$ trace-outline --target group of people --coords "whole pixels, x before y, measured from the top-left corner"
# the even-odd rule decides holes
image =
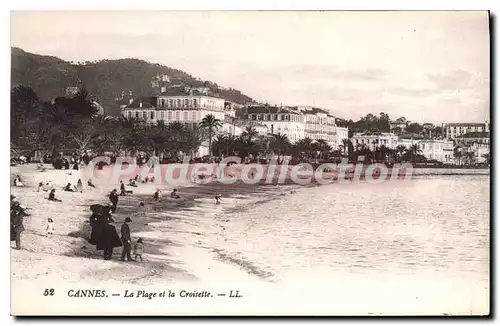
[[[140,259],[142,262],[142,255],[144,250],[144,246],[142,238],[138,239],[134,246],[134,260],[131,253],[132,245],[130,225],[132,221],[130,217],[126,217],[121,227],[120,232],[121,236],[119,237],[116,229],[111,223],[114,221],[111,215],[112,211],[112,205],[107,206],[96,204],[90,206],[92,213],[89,220],[92,228],[90,243],[96,246],[96,250],[103,250],[103,255],[105,260],[110,260],[112,257],[114,248],[122,246],[123,248],[121,256],[122,261],[128,260],[129,261]]]

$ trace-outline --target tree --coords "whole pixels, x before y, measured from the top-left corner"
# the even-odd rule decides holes
[[[258,135],[258,133],[256,129],[252,126],[247,126],[243,132],[241,136],[246,142],[251,143],[253,139],[257,137]]]
[[[399,163],[400,162],[401,162],[403,157],[407,150],[406,146],[402,145],[398,145],[395,150],[396,150],[397,155]]]
[[[419,144],[413,144],[408,148],[407,152],[410,157],[410,161],[413,162],[415,162],[415,158],[418,157],[416,156],[422,153],[422,151],[420,148]]]
[[[328,156],[328,154],[332,151],[332,147],[327,144],[325,140],[321,139],[317,139],[312,145],[313,145],[313,150],[321,152],[320,153],[320,158],[324,158]],[[343,147],[341,146],[340,146],[341,148]]]
[[[218,157],[222,156],[222,153],[226,150],[227,144],[227,137],[224,135],[217,135],[213,140],[211,149],[212,153],[216,153]]]
[[[212,155],[211,151],[212,143],[212,138],[214,134],[218,129],[222,127],[222,125],[221,121],[211,114],[205,116],[199,124],[200,127],[206,129],[208,133],[209,149],[210,155]]]
[[[419,134],[423,131],[423,127],[420,124],[416,123],[412,123],[408,125],[405,130],[408,133]]]
[[[278,134],[273,134],[271,139],[270,142],[270,148],[275,154],[282,155],[288,153],[289,149],[291,145],[289,140],[287,136],[285,134],[277,133]]]
[[[75,145],[78,150],[80,155],[83,155],[85,152],[91,145],[94,140],[98,138],[99,134],[96,125],[93,121],[89,119],[89,120],[82,121],[78,127],[74,127],[69,133],[69,144]]]
[[[489,152],[484,154],[481,156],[485,159],[485,163],[488,165],[490,165],[490,154]]]

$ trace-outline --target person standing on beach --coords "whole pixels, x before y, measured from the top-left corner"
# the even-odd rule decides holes
[[[113,253],[113,247],[118,247],[122,245],[118,236],[116,229],[113,225],[109,224],[110,220],[103,218],[98,221],[103,225],[102,233],[97,246],[96,246],[98,250],[102,248],[104,251],[104,259],[109,261],[112,257]]]
[[[83,185],[81,179],[78,179],[77,183],[76,190],[81,193],[82,191],[83,193]]]
[[[23,220],[24,216],[28,216],[31,214],[26,213],[24,208],[20,206],[19,202],[13,201],[11,208],[11,241],[15,241],[17,250],[21,250],[21,234],[25,229],[23,224]]]
[[[127,257],[127,260],[130,261],[132,260],[131,255],[131,240],[129,223],[131,222],[131,218],[127,216],[121,228],[121,238],[123,246],[123,250],[121,256],[121,260],[125,262],[125,257]]]
[[[122,182],[124,181],[120,181],[120,187],[121,193],[120,191],[120,196],[126,196],[126,192],[124,183]]]
[[[54,233],[55,228],[54,227],[54,223],[52,218],[48,218],[47,223],[47,227],[46,229],[47,235],[53,235]]]
[[[112,204],[111,211],[113,213],[115,213],[117,208],[118,198],[117,189],[113,189],[109,196],[109,199]]]

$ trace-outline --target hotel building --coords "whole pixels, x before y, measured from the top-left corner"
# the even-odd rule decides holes
[[[398,140],[398,136],[392,133],[372,132],[368,132],[364,133],[358,133],[354,134],[351,140],[352,144],[355,149],[359,145],[364,145],[368,147],[371,151],[375,151],[379,147],[383,145],[388,148],[395,149],[399,145]]]
[[[426,139],[414,141],[418,144],[423,156],[430,160],[436,160],[445,163],[452,163],[454,159],[454,146],[453,141],[446,140],[440,139]]]
[[[487,121],[484,123],[451,123],[445,125],[445,133],[447,139],[454,139],[468,133],[475,132],[490,132],[490,126]]]
[[[286,135],[292,144],[304,138],[309,138],[315,140],[323,140],[335,150],[342,144],[342,139],[348,139],[348,129],[337,126],[335,122],[335,118],[326,111],[321,109],[310,107],[288,107],[266,106],[250,106],[246,108],[245,119],[251,123],[254,122],[267,126],[269,133],[274,134],[280,133]]]
[[[159,121],[163,121],[167,124],[175,122],[183,123],[187,127],[197,126],[205,116],[212,115],[223,121],[225,116],[224,109],[224,100],[216,97],[210,96],[193,91],[187,94],[181,91],[175,90],[169,92],[165,92],[156,97],[150,98],[141,98],[137,99],[122,109],[122,115],[131,118],[141,118],[153,123]]]

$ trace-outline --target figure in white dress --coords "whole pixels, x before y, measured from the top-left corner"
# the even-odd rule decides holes
[[[54,223],[52,219],[50,218],[48,218],[47,222],[47,226],[46,231],[47,235],[53,235],[54,233],[55,228],[54,227]]]

